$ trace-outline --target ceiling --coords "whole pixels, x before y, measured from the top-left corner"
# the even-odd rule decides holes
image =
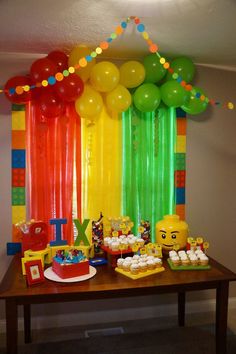
[[[83,0],[0,0],[0,11],[1,15],[0,28],[0,57],[4,58],[8,57],[25,56],[34,58],[46,54],[55,49],[59,49],[69,53],[74,46],[80,44],[86,44],[93,50],[114,31],[117,25],[131,15],[139,16],[153,42],[157,43],[160,51],[163,55],[173,57],[183,55],[191,57],[195,63],[210,65],[236,70],[236,47],[235,43],[236,23],[236,0],[230,0]],[[108,50],[104,53],[103,57],[127,59],[135,58],[140,59],[148,54],[148,48],[141,35],[137,31],[134,24],[130,23],[125,32],[110,45]]]

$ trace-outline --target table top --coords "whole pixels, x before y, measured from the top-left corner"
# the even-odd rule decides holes
[[[108,265],[98,266],[97,273],[93,278],[81,282],[71,283],[59,283],[47,279],[42,283],[27,287],[25,276],[22,275],[21,266],[20,255],[15,255],[4,277],[0,286],[0,299],[15,299],[19,304],[32,303],[40,303],[62,301],[69,301],[115,297],[130,296],[186,291],[215,288],[222,281],[236,281],[236,274],[211,258],[210,259],[211,269],[207,270],[179,271],[174,271],[169,268],[166,260],[163,260],[164,272],[145,277],[137,280],[133,280],[123,275],[118,273]]]

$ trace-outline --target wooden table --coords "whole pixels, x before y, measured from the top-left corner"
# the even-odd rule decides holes
[[[74,283],[57,283],[46,279],[45,282],[31,287],[27,287],[25,279],[21,272],[20,255],[15,255],[0,286],[0,299],[5,300],[6,316],[7,354],[17,354],[18,320],[18,305],[23,305],[24,309],[24,319],[25,341],[27,343],[31,342],[30,315],[30,308],[31,304],[77,301],[84,300],[92,300],[108,298],[135,296],[169,293],[178,293],[178,321],[180,326],[184,326],[185,322],[185,292],[190,291],[209,289],[216,289],[216,354],[226,354],[227,350],[226,346],[228,301],[229,281],[236,281],[236,274],[235,274],[220,264],[212,259],[210,261],[211,269],[202,271],[171,271],[164,260],[165,271],[161,273],[137,280],[133,280],[115,272],[113,269],[106,265],[97,267],[97,272],[96,276],[86,281]]]

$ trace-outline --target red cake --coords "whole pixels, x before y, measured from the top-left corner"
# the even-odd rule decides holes
[[[55,257],[53,258],[52,269],[59,277],[63,279],[81,276],[84,275],[89,274],[89,262],[86,257],[80,254],[81,255],[74,255],[72,252],[74,251],[68,252],[70,253],[63,254],[62,251],[58,251]]]

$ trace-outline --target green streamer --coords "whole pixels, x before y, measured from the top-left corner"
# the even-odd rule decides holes
[[[134,233],[138,235],[138,227],[141,220],[148,220],[151,224],[151,234],[152,242],[155,242],[155,226],[156,222],[162,219],[163,215],[168,214],[173,214],[175,209],[174,169],[175,165],[174,153],[176,138],[176,117],[174,108],[161,108],[156,112],[142,113],[132,107],[122,114],[122,138],[123,142],[122,173],[122,211],[123,215],[128,215],[134,223]]]

